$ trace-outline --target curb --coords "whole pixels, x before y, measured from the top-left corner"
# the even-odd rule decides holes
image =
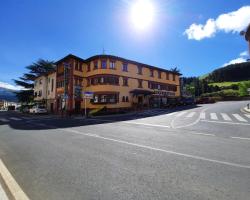
[[[15,180],[4,164],[0,158],[0,183],[5,191],[10,200],[29,200],[29,199]]]
[[[250,114],[250,111],[245,107],[241,109],[241,113],[242,112],[246,114]]]

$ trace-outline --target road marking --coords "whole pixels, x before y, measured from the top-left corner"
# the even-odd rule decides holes
[[[0,175],[4,183],[8,189],[8,190],[13,198],[13,199],[28,200],[30,200],[29,199],[15,180],[14,178],[8,170],[6,166],[4,164],[0,158]]]
[[[246,117],[250,119],[250,114],[245,114]]]
[[[0,121],[5,122],[9,122],[9,120],[4,118],[0,118]]]
[[[250,140],[250,138],[238,137],[230,137],[234,139],[246,140]]]
[[[192,118],[196,113],[194,112],[189,113],[186,117],[188,118]]]
[[[189,134],[199,135],[210,136],[215,136],[215,134],[203,133],[193,132]]]
[[[232,114],[238,121],[245,122],[249,122],[246,120],[238,114]]]
[[[225,113],[221,113],[222,117],[225,121],[232,121],[232,119]]]
[[[206,115],[205,116],[205,112],[201,112],[200,115],[200,119],[205,119]]]
[[[250,124],[246,123],[241,123],[233,122],[229,122],[215,121],[205,120],[201,120],[201,122],[217,123],[221,124],[225,124],[238,125],[243,125],[250,126]]]
[[[216,114],[217,113],[210,113],[210,116],[212,120],[218,120],[218,118]]]
[[[10,199],[8,198],[6,193],[2,186],[1,185],[0,183],[0,199],[2,200],[6,200]]]
[[[22,119],[14,117],[10,117],[11,120],[20,121]]]
[[[137,122],[127,121],[123,121],[125,122],[121,122],[124,123],[131,124],[142,125],[156,127],[170,128],[170,126],[162,125],[153,124],[143,123]]]
[[[152,146],[143,145],[135,143],[125,141],[101,136],[99,135],[89,133],[85,133],[78,131],[73,130],[74,132],[75,133],[86,136],[100,139],[118,143],[133,146],[150,150],[157,151],[165,153],[179,156],[193,159],[211,162],[214,163],[225,165],[233,167],[237,167],[241,168],[250,169],[250,165],[246,165],[235,163],[230,162],[211,159],[205,157],[192,155],[190,154],[181,153],[169,150],[162,149],[158,148],[150,147]],[[72,132],[72,130],[62,129],[65,131]]]

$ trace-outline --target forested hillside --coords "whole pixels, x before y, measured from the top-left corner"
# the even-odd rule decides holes
[[[250,62],[246,62],[242,63],[229,65],[225,67],[221,68],[215,70],[211,73],[205,78],[208,82],[217,82],[236,81],[241,81],[250,80]]]

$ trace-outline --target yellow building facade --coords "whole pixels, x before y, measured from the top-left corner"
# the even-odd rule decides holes
[[[86,105],[88,109],[95,109],[105,107],[108,109],[122,109],[143,108],[163,106],[168,103],[169,99],[178,98],[180,95],[180,82],[179,78],[180,74],[164,69],[152,66],[134,61],[110,55],[99,55],[91,57],[85,60],[73,55],[69,55],[56,62],[57,66],[57,74],[56,78],[57,84],[56,94],[58,110],[63,109],[79,111],[85,107],[85,104],[82,93],[87,92],[93,92],[93,99],[86,99]]]

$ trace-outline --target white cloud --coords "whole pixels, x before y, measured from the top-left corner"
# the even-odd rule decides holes
[[[240,57],[247,57],[248,55],[248,51],[243,51],[245,52],[240,53]]]
[[[219,15],[216,19],[208,19],[206,23],[203,25],[204,24],[199,24],[193,23],[189,28],[185,30],[184,35],[187,35],[188,39],[201,40],[205,38],[210,38],[214,36],[217,32],[222,31],[226,32],[226,33],[230,32],[234,33],[238,33],[247,27],[250,22],[250,6],[244,6],[242,7],[236,11]]]
[[[9,89],[12,90],[24,90],[24,88],[20,86],[15,86],[8,83],[2,82],[0,82],[0,87],[3,88]]]
[[[239,57],[228,62],[223,65],[224,66],[226,66],[232,64],[242,63],[247,61],[246,58],[248,56],[248,52],[247,51],[243,51],[245,52],[240,53]]]

